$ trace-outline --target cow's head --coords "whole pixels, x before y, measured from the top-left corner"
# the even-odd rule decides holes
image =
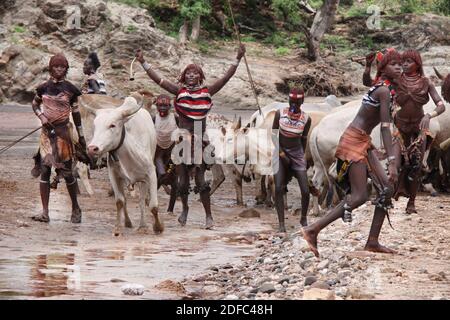
[[[120,145],[122,134],[122,130],[124,130],[124,125],[143,105],[138,105],[136,99],[132,97],[127,97],[122,105],[115,109],[101,109],[97,110],[88,108],[89,111],[95,114],[93,138],[88,147],[88,152],[91,157],[95,158],[115,149]]]
[[[243,128],[241,126],[241,118],[234,120],[233,125],[230,127],[221,126],[219,129],[214,131],[214,135],[208,132],[208,136],[211,142],[215,148],[215,157],[217,162],[227,164],[238,163],[243,164],[245,160],[246,154],[246,147],[245,136],[247,132],[248,128],[247,127]]]

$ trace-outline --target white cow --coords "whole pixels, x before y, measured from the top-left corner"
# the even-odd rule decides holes
[[[110,181],[114,191],[117,210],[117,216],[114,235],[119,235],[121,231],[121,214],[125,216],[125,226],[131,228],[132,224],[127,212],[124,189],[127,181],[140,187],[139,203],[141,215],[140,219],[139,230],[146,230],[146,224],[144,218],[146,204],[149,206],[154,217],[153,230],[157,233],[163,232],[163,226],[159,219],[158,213],[157,182],[154,160],[154,156],[156,148],[156,132],[150,114],[139,106],[135,98],[127,97],[122,105],[117,108],[93,109],[83,106],[95,114],[93,138],[88,147],[89,155],[98,157],[108,152],[108,170]]]

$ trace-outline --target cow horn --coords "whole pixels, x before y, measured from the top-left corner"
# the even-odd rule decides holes
[[[143,105],[143,102],[139,105],[134,97],[126,97],[123,104],[120,108],[122,109],[122,115],[124,118],[132,115],[139,111]]]
[[[234,129],[236,130],[241,128],[241,117],[240,115],[237,121],[237,122],[234,123],[233,128]]]
[[[442,74],[440,73],[439,72],[434,66],[433,68],[435,73],[439,79],[444,80],[444,78]]]
[[[134,77],[133,65],[136,59],[136,58],[135,56],[130,65],[129,75],[129,79],[130,81],[134,81],[135,78]]]

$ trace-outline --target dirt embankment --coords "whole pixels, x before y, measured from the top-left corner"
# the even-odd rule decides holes
[[[25,103],[30,103],[37,85],[48,77],[47,66],[49,57],[57,52],[63,51],[67,56],[71,67],[67,77],[77,85],[83,82],[82,64],[89,51],[97,51],[103,64],[100,71],[106,77],[109,95],[123,96],[142,88],[158,93],[162,90],[150,80],[139,65],[135,66],[136,72],[135,81],[128,81],[128,68],[136,49],[143,48],[147,59],[163,76],[175,81],[183,68],[190,62],[202,64],[209,83],[221,76],[234,61],[236,45],[225,42],[211,42],[209,53],[203,53],[194,46],[180,47],[175,39],[164,34],[146,10],[104,0],[86,0],[75,2],[67,0],[57,2],[46,0],[11,0],[0,3],[0,82],[0,100],[10,100]],[[363,45],[365,37],[370,37],[376,48],[393,47],[401,49],[410,47],[419,49],[423,52],[427,75],[432,75],[431,66],[440,66],[444,72],[450,71],[449,61],[450,49],[450,18],[427,14],[422,16],[408,15],[397,17],[382,17],[384,29],[380,31],[367,30],[364,17],[338,20],[329,35],[350,44],[351,52],[342,52],[332,45],[322,48],[323,62],[311,63],[304,58],[304,49],[298,49],[285,56],[277,56],[273,48],[256,42],[246,43],[250,68],[257,87],[262,105],[278,100],[284,100],[287,88],[294,83],[300,83],[310,96],[325,96],[330,93],[340,96],[351,95],[363,88],[360,81],[364,66],[350,60],[351,56],[365,54],[370,50]],[[243,62],[236,74],[215,98],[215,105],[231,108],[257,108]],[[79,29],[73,29],[68,22],[75,11],[80,13]]]

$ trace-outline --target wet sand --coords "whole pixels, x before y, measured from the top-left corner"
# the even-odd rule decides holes
[[[178,225],[177,218],[182,205],[177,201],[174,215],[165,214],[168,197],[161,188],[159,192],[160,213],[166,230],[160,235],[138,233],[136,229],[139,219],[138,200],[129,197],[128,206],[134,229],[124,229],[124,234],[118,238],[112,235],[116,215],[114,200],[107,196],[109,183],[106,170],[93,171],[91,182],[96,194],[90,198],[83,189],[79,200],[83,213],[83,223],[77,226],[70,223],[70,200],[63,182],[50,194],[50,224],[33,222],[30,217],[40,212],[41,208],[37,179],[33,179],[30,174],[33,163],[31,158],[37,147],[38,132],[0,156],[0,299],[162,299],[181,299],[187,294],[178,288],[176,283],[205,272],[212,266],[252,261],[265,247],[273,245],[264,240],[275,235],[278,223],[275,212],[269,209],[258,208],[261,218],[240,218],[239,213],[244,209],[235,205],[234,188],[227,180],[212,197],[212,209],[216,227],[212,230],[204,230],[204,212],[197,195],[190,197],[190,211],[186,228]],[[366,281],[354,275],[355,284],[372,290],[377,298],[432,298],[436,296],[449,297],[449,261],[450,199],[448,194],[433,198],[422,194],[418,198],[419,215],[403,216],[404,200],[397,202],[393,213],[394,231],[385,224],[382,233],[383,244],[392,244],[400,253],[394,256],[374,255],[369,269],[359,271]],[[368,205],[358,210],[355,224],[350,227],[338,222],[321,235],[320,244],[324,252],[355,251],[356,256],[364,243],[369,227],[372,208]],[[0,147],[40,125],[28,106],[0,106]],[[121,287],[129,282],[145,285],[144,295],[135,297],[122,294]],[[254,186],[244,183],[244,200],[250,208],[254,206]],[[288,214],[287,219],[288,234],[299,230],[298,216]],[[294,184],[290,187],[289,203],[298,207],[298,187]],[[430,277],[441,272],[445,275],[439,279]],[[242,115],[247,117],[251,112],[243,110]],[[146,222],[151,223],[149,212]]]

